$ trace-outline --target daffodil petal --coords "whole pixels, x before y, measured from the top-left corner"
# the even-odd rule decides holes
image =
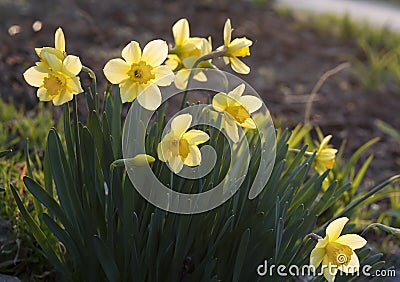
[[[237,125],[235,124],[230,124],[229,122],[225,122],[224,127],[225,130],[229,138],[235,143],[237,143],[239,141],[239,137]]]
[[[332,242],[337,240],[345,225],[349,220],[347,217],[341,217],[343,218],[339,218],[333,221],[327,226],[326,230],[326,234],[329,235],[329,240]]]
[[[353,254],[351,255],[349,263],[345,265],[342,265],[338,268],[342,271],[346,273],[353,273],[358,272],[360,265],[359,260],[356,254],[353,251]]]
[[[239,50],[243,48],[246,48],[246,54],[248,50],[247,46],[248,47],[250,47],[252,45],[252,41],[244,37],[242,38],[235,38],[229,45],[229,52],[230,54],[234,53]],[[242,49],[241,51],[243,51]]]
[[[139,43],[135,41],[132,41],[129,43],[123,48],[122,53],[122,58],[129,64],[137,63],[141,60],[142,52]]]
[[[145,62],[149,65],[155,67],[153,66],[158,66],[162,64],[166,59],[168,54],[168,46],[166,42],[162,40],[154,40],[150,42],[144,47],[142,56],[141,60]]]
[[[63,31],[60,27],[56,30],[55,35],[55,48],[60,51],[63,52],[65,52],[65,39]]]
[[[190,73],[190,71],[186,69],[181,69],[183,70],[178,71],[175,76],[175,82],[174,80],[175,86],[179,89],[185,89],[187,85],[188,80]]]
[[[183,164],[183,162],[179,156],[173,156],[169,159],[168,164],[174,173],[178,173],[182,170],[184,162]]]
[[[167,86],[171,84],[174,81],[175,77],[170,67],[165,65],[160,66],[156,67],[152,70],[152,71],[155,76],[154,83],[160,86]]]
[[[367,241],[363,238],[360,236],[356,234],[346,234],[341,236],[335,241],[338,243],[349,246],[352,250],[358,249],[363,247],[366,245]]]
[[[138,87],[138,94],[137,98],[140,105],[144,108],[148,110],[153,111],[157,109],[161,104],[162,100],[162,98],[160,90],[157,85],[153,84],[150,84],[147,86],[142,87],[140,84]]]
[[[69,55],[64,59],[63,64],[64,69],[68,75],[73,76],[77,76],[80,72],[82,68],[82,65],[80,60],[79,57],[73,55]]]
[[[69,92],[71,92],[73,94],[78,94],[83,92],[83,89],[82,89],[79,77],[72,77],[72,78],[66,80],[67,85],[66,85]]]
[[[40,87],[39,89],[38,87],[37,93],[37,97],[38,97],[40,101],[49,101],[53,99],[53,97],[49,95],[47,91],[44,87]]]
[[[189,39],[190,33],[189,24],[187,20],[188,19],[183,18],[178,21],[173,25],[172,30],[175,42],[176,45],[179,46],[183,45],[186,40]]]
[[[165,60],[165,65],[169,66],[172,69],[170,70],[175,70],[179,65],[180,64],[180,60],[178,56],[174,54],[169,54],[171,55],[168,55],[166,62]]]
[[[245,89],[245,84],[243,83],[239,85],[238,86],[228,93],[228,96],[232,98],[236,101],[239,102],[239,100],[243,93]]]
[[[320,149],[321,150],[327,146],[329,142],[332,137],[332,135],[329,135],[325,137],[324,138],[321,143],[319,147]]]
[[[196,73],[193,78],[198,81],[202,82],[206,82],[207,81],[207,77],[203,71],[200,71],[196,72]]]
[[[321,263],[325,266],[323,270],[324,275],[325,279],[329,282],[333,282],[335,280],[335,276],[337,272],[337,268],[333,267],[332,263],[328,260],[327,256],[325,256],[323,262]]]
[[[310,265],[314,266],[316,268],[320,265],[325,255],[325,249],[323,248],[314,248],[312,252],[311,251],[310,260]]]
[[[55,55],[48,52],[42,50],[41,55],[47,62],[52,70],[57,71],[61,71],[63,64],[61,60]]]
[[[128,73],[131,67],[130,65],[123,60],[119,58],[115,59],[112,59],[105,64],[103,71],[108,81],[109,81],[113,84],[119,84],[125,80],[127,80],[129,77]]]
[[[236,72],[242,74],[247,74],[250,72],[250,68],[244,63],[242,61],[235,57],[229,57],[229,58],[231,65],[232,69]]]
[[[239,125],[245,128],[248,128],[253,129],[257,128],[256,124],[255,124],[253,119],[252,118],[248,118],[244,121],[246,122],[244,122]]]
[[[229,18],[228,18],[225,23],[224,28],[223,34],[224,40],[224,45],[227,46],[230,44],[231,40],[231,32],[232,34],[231,22]]]
[[[157,150],[157,154],[160,161],[165,162],[167,158],[166,158],[162,148],[163,144],[163,142],[162,140],[159,144],[158,142]]]
[[[325,248],[325,247],[329,242],[329,236],[328,234],[325,238],[321,239],[319,239],[315,248]]]
[[[227,95],[222,93],[217,93],[214,97],[212,101],[212,105],[215,110],[221,112],[222,112],[227,108],[228,104],[228,99],[229,99]]]
[[[53,104],[56,106],[58,106],[70,101],[73,99],[73,94],[67,91],[66,92],[56,96],[53,99]]]
[[[189,146],[189,153],[185,159],[184,162],[185,165],[190,166],[196,166],[200,165],[201,161],[201,153],[198,147],[196,146]]]
[[[122,103],[131,102],[137,97],[138,93],[138,89],[137,84],[130,80],[126,80],[126,81],[120,84],[120,94]]]
[[[189,114],[181,114],[183,115],[179,115],[174,118],[171,123],[171,130],[175,136],[180,138],[187,130],[190,126],[192,121],[192,116]]]
[[[258,97],[250,95],[245,95],[239,98],[239,103],[243,105],[249,113],[252,113],[256,111],[261,108],[262,104],[262,102]]]
[[[335,158],[335,154],[336,154],[338,150],[337,149],[329,148],[324,148],[319,152],[317,156],[319,160],[323,161],[330,160]]]
[[[45,73],[40,72],[35,68],[37,67],[31,67],[25,71],[23,75],[24,77],[24,78],[29,85],[36,87],[40,87],[44,82],[44,78],[48,75]]]
[[[192,145],[198,145],[207,142],[209,139],[209,135],[203,131],[199,130],[191,130],[183,134],[182,138],[185,138],[191,146]]]

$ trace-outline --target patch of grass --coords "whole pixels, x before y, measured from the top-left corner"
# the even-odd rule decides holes
[[[32,215],[37,217],[37,213],[33,210],[34,204],[32,195],[26,190],[22,180],[23,176],[27,174],[27,166],[25,160],[26,143],[28,139],[32,146],[39,148],[45,144],[47,132],[54,124],[51,113],[41,105],[33,112],[26,112],[22,109],[18,111],[12,104],[8,104],[0,100],[0,133],[0,151],[10,148],[14,150],[1,158],[0,159],[0,185],[3,189],[0,194],[0,273],[20,276],[21,279],[29,281],[41,281],[49,279],[53,274],[53,269],[42,255],[39,247],[26,224],[21,218],[15,201],[10,190],[10,184],[13,184],[18,190],[20,196],[25,205],[32,211]],[[38,168],[42,168],[42,162],[41,160],[42,152],[38,151],[32,151],[31,155],[33,159],[31,165]],[[34,178],[42,178],[40,170],[35,170]]]
[[[349,61],[353,62],[353,74],[365,88],[370,89],[388,88],[397,85],[397,89],[400,89],[400,34],[387,28],[374,27],[367,23],[361,23],[353,21],[349,15],[341,16],[326,14],[318,14],[320,15],[294,12],[292,14],[298,22],[301,28],[307,28],[317,33],[323,39],[334,37],[343,42],[352,44],[359,49],[359,54],[355,56],[350,56]],[[287,16],[287,10],[280,8],[277,13]]]

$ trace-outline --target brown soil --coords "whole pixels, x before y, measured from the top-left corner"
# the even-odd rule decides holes
[[[222,44],[222,29],[226,18],[230,17],[235,28],[234,36],[246,36],[254,41],[251,56],[245,60],[252,68],[251,75],[240,76],[250,83],[264,99],[269,109],[282,125],[291,127],[304,119],[305,102],[312,88],[324,72],[344,62],[349,55],[358,55],[359,51],[353,43],[339,42],[334,38],[321,38],[311,31],[303,28],[293,19],[279,17],[272,10],[249,1],[160,1],[84,1],[49,1],[7,1],[0,2],[0,23],[2,27],[0,35],[0,95],[5,100],[11,99],[18,105],[24,104],[28,109],[34,107],[38,101],[35,94],[35,89],[27,85],[22,78],[22,73],[37,60],[34,47],[53,45],[53,35],[56,28],[62,26],[66,35],[68,53],[79,55],[83,63],[95,70],[101,85],[100,89],[104,89],[105,79],[101,71],[107,59],[120,56],[120,50],[131,40],[139,41],[143,45],[156,37],[172,42],[171,27],[174,22],[183,17],[188,18],[191,25],[191,34],[198,36],[212,35],[214,48]],[[374,124],[375,120],[380,119],[387,122],[400,130],[399,103],[400,96],[397,90],[373,91],[366,90],[354,78],[349,70],[345,70],[326,81],[313,105],[311,118],[314,125],[320,126],[325,134],[334,134],[333,144],[338,146],[343,139],[348,139],[346,154],[346,158],[361,145],[377,135],[382,140],[369,151],[376,155],[368,174],[368,186],[375,184],[387,177],[399,172],[399,167],[395,161],[400,155],[399,145],[390,137],[382,133]],[[21,29],[19,33],[12,36],[7,31],[13,25],[18,25]],[[38,20],[42,22],[42,30],[34,32],[31,25]]]

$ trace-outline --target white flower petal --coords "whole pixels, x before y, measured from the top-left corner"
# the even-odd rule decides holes
[[[354,273],[359,271],[360,264],[357,256],[353,251],[353,255],[352,253],[349,263],[346,265],[342,265],[338,268],[342,271],[346,273]]]
[[[190,74],[190,71],[186,69],[183,69],[179,71],[175,74],[175,79],[174,83],[176,87],[177,88],[182,90],[186,88],[187,86],[188,79]]]
[[[227,108],[229,101],[228,102],[229,97],[226,94],[222,93],[217,93],[214,97],[212,101],[212,105],[215,110],[221,112],[222,112]]]
[[[24,77],[24,78],[29,85],[36,87],[40,87],[44,82],[44,78],[48,75],[45,73],[40,72],[35,68],[37,67],[31,67],[25,71],[23,75]]]
[[[327,257],[328,256],[325,256],[322,263],[325,266],[323,270],[324,275],[325,279],[329,282],[333,282],[335,280],[335,276],[337,272],[337,268],[333,266],[332,262],[329,261]]]
[[[241,83],[243,84],[238,85],[238,86],[228,93],[228,96],[234,99],[238,102],[239,102],[239,100],[243,93],[245,89],[245,84]]]
[[[183,45],[186,40],[189,39],[190,33],[189,24],[187,20],[188,19],[183,18],[178,21],[173,25],[172,30],[175,42],[176,45],[179,46]]]
[[[203,131],[199,130],[191,130],[183,134],[182,138],[186,139],[190,145],[198,145],[208,141],[209,139],[209,135]]]
[[[115,59],[112,59],[106,63],[105,67],[104,67],[103,71],[107,79],[108,80],[113,84],[118,84],[129,78],[128,72],[130,71],[131,66],[123,60],[119,58]]]
[[[182,170],[183,166],[183,162],[179,156],[173,156],[168,160],[168,164],[174,173],[178,173]]]
[[[193,78],[198,81],[202,82],[206,82],[207,81],[207,77],[203,71],[200,71],[196,72],[196,73]]]
[[[162,40],[154,40],[150,42],[144,47],[142,56],[141,60],[145,62],[149,65],[154,67],[157,66],[161,65],[166,59],[168,54],[168,46],[166,42]]]
[[[65,39],[63,31],[60,27],[56,30],[55,35],[55,48],[60,51],[63,52],[65,52]]]
[[[163,65],[161,66],[155,67],[152,71],[155,76],[154,83],[160,86],[167,86],[171,84],[174,81],[175,77],[175,76],[170,67],[165,65]]]
[[[37,93],[37,97],[38,97],[40,101],[49,101],[53,99],[53,97],[48,94],[47,89],[43,88],[45,87],[40,87],[39,89],[38,87]]]
[[[125,61],[129,64],[137,63],[141,60],[142,52],[139,43],[135,41],[132,41],[126,45],[123,49],[122,52],[122,56]]]
[[[229,57],[229,60],[231,64],[232,69],[236,72],[242,74],[247,74],[250,72],[250,68],[244,63],[242,61],[235,57]]]
[[[360,236],[356,234],[346,234],[341,236],[335,241],[338,243],[349,246],[352,250],[358,249],[363,247],[366,245],[367,241],[363,238]]]
[[[201,161],[201,153],[198,147],[196,146],[189,146],[189,153],[185,159],[184,162],[185,165],[190,166],[196,166],[200,165]]]
[[[77,76],[80,72],[82,68],[82,65],[80,60],[79,57],[72,55],[68,55],[64,60],[63,62],[64,72],[69,75],[72,76]]]
[[[329,235],[329,240],[332,242],[337,240],[345,225],[349,220],[347,217],[341,217],[343,218],[339,218],[333,221],[327,226],[326,230],[326,234]]]
[[[162,98],[160,90],[155,84],[150,84],[146,86],[141,86],[141,84],[138,88],[138,93],[139,91],[137,98],[140,105],[144,108],[148,110],[153,111],[157,109],[161,104]]]
[[[137,97],[138,93],[138,87],[136,83],[135,84],[132,80],[128,80],[120,84],[120,94],[122,103],[131,102]]]
[[[192,121],[192,116],[189,114],[181,114],[183,115],[179,115],[174,118],[171,123],[171,130],[176,137],[180,138],[187,130],[190,126]]]
[[[323,248],[314,248],[311,253],[310,258],[310,265],[314,266],[316,268],[320,265],[325,255],[325,249]]]
[[[41,55],[47,62],[52,70],[57,71],[61,71],[63,64],[61,60],[55,55],[50,53],[43,50],[42,49]]]
[[[245,128],[248,128],[253,129],[257,128],[256,124],[255,124],[253,119],[251,118],[247,118],[244,122],[239,125]]]
[[[56,96],[55,98],[54,96],[53,103],[56,107],[57,106],[61,105],[70,101],[73,99],[73,94],[67,91],[66,92]]]
[[[261,108],[262,104],[262,102],[258,97],[250,95],[245,95],[239,98],[239,103],[243,105],[249,113],[252,113],[256,111]]]
[[[232,124],[226,121],[225,122],[224,127],[227,134],[230,139],[235,143],[237,143],[239,140],[238,128],[236,124]]]
[[[66,84],[67,90],[73,94],[78,94],[83,92],[84,91],[81,86],[80,79],[79,77],[74,77],[66,80]]]
[[[232,31],[230,19],[228,18],[225,23],[224,28],[223,36],[224,38],[224,45],[227,46],[228,46],[231,41],[231,35]]]

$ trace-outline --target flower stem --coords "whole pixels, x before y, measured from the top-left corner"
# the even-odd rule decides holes
[[[287,150],[290,152],[298,153],[302,151],[300,149],[290,148]],[[309,156],[313,156],[315,154],[312,152],[305,151],[304,154],[305,155]]]
[[[183,109],[186,102],[188,91],[190,83],[194,76],[196,68],[201,62],[216,58],[221,57],[227,52],[228,48],[225,46],[219,50],[216,50],[197,59],[193,65],[191,70],[189,76],[184,94],[181,105],[181,109]]]
[[[97,84],[97,80],[94,71],[89,68],[85,66],[82,66],[82,71],[87,73],[91,79],[92,81],[92,85],[90,89],[94,102],[94,104],[96,112],[98,111],[98,101]]]
[[[314,233],[311,233],[306,236],[318,242],[318,240],[323,239],[322,237]]]

